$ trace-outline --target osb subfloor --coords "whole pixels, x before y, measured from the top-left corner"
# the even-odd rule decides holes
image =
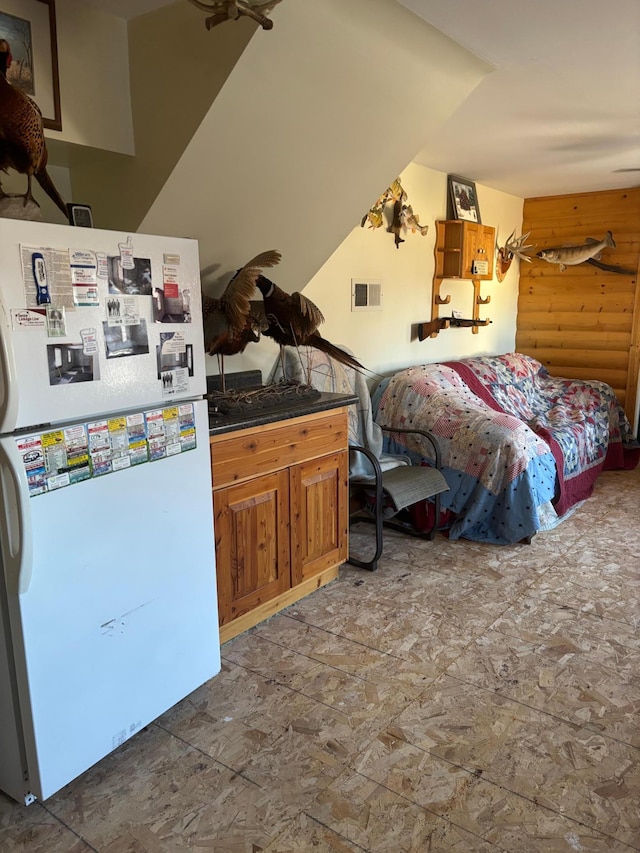
[[[376,574],[344,566],[340,579],[223,647],[223,672],[50,800],[26,809],[0,797],[0,850],[36,853],[215,851],[219,853],[330,851],[506,853],[616,853],[640,847],[640,471],[607,473],[600,478],[595,495],[558,529],[538,535],[530,546],[498,547],[438,539],[429,543],[390,533],[385,556]]]

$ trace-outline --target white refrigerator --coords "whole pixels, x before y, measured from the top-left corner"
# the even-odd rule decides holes
[[[196,241],[0,219],[0,789],[22,803],[47,798],[220,671],[211,477],[198,253]]]

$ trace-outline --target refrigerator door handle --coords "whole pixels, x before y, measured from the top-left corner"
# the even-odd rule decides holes
[[[16,459],[12,460],[11,455],[13,439],[10,438],[0,442],[0,487],[3,498],[3,510],[0,514],[0,523],[2,531],[2,540],[5,544],[4,553],[5,576],[7,590],[10,595],[27,593],[31,581],[33,562],[30,499],[26,474],[17,450],[15,448]]]
[[[18,386],[13,349],[10,342],[10,334],[3,334],[0,329],[0,433],[13,431],[17,422],[18,406]],[[7,311],[4,305],[0,300],[0,325],[9,326]]]

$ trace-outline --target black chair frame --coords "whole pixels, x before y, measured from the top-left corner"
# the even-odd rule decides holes
[[[349,554],[347,562],[358,567],[371,571],[375,571],[383,551],[384,540],[383,531],[384,525],[399,530],[406,534],[424,539],[432,540],[439,526],[441,503],[440,494],[448,489],[443,487],[433,495],[434,509],[434,523],[429,530],[422,532],[395,521],[393,517],[388,519],[383,518],[384,473],[376,456],[368,449],[362,446],[350,444],[350,449],[362,454],[369,460],[373,469],[373,482],[354,481],[354,485],[374,487],[374,516],[359,516],[358,520],[370,522],[375,524],[375,539],[376,543],[374,557],[369,560],[361,560]],[[441,452],[435,436],[426,431],[418,429],[394,428],[380,426],[383,431],[390,433],[418,434],[428,440],[433,450],[434,463],[431,467],[441,471]],[[399,507],[399,511],[406,507]]]

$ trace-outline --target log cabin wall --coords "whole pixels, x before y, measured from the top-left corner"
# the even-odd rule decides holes
[[[599,269],[588,263],[567,267],[563,273],[557,265],[534,257],[531,263],[520,263],[516,349],[537,359],[554,375],[577,379],[599,379],[612,385],[631,423],[635,424],[640,364],[640,293],[637,285],[640,260],[640,188],[525,199],[522,233],[531,232],[526,243],[535,245],[534,253],[546,248],[583,243],[588,236],[601,240],[608,230],[612,231],[616,247],[603,250],[601,262],[631,269],[634,274],[619,274]]]

